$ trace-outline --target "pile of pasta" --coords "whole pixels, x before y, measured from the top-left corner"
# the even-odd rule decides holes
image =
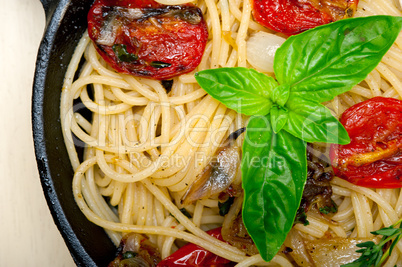
[[[209,236],[205,231],[222,225],[223,217],[219,215],[218,200],[215,196],[184,207],[191,215],[190,219],[181,212],[181,198],[215,153],[230,134],[246,125],[248,118],[227,108],[203,91],[194,79],[194,72],[207,69],[225,67],[252,67],[273,77],[272,71],[264,70],[250,64],[247,55],[248,40],[260,31],[286,38],[261,26],[253,21],[250,2],[246,0],[199,0],[193,2],[202,10],[210,35],[201,63],[193,73],[185,74],[174,78],[171,90],[167,91],[160,81],[134,77],[113,71],[97,53],[87,34],[83,36],[76,49],[67,71],[61,97],[61,120],[65,142],[74,171],[73,190],[78,205],[89,220],[105,229],[113,242],[118,245],[124,233],[131,232],[146,234],[158,248],[163,259],[178,249],[176,239],[184,240],[201,246],[242,266],[266,264],[259,255],[248,256],[242,251],[226,243]],[[332,181],[333,199],[339,208],[337,213],[329,220],[312,212],[307,214],[310,225],[295,224],[293,231],[307,240],[317,240],[327,235],[344,238],[372,238],[371,231],[390,225],[402,217],[402,195],[400,189],[370,189],[353,185],[335,176]],[[325,104],[338,117],[350,106],[375,96],[402,98],[402,36],[400,36],[373,72],[361,83],[348,92]],[[393,0],[361,0],[355,16],[364,16],[384,14],[402,16],[400,9]],[[399,243],[384,266],[402,265],[402,243]],[[283,253],[278,253],[269,264],[288,266],[293,264]],[[318,156],[328,154],[329,148],[327,144],[313,144],[312,153]],[[85,146],[83,161],[78,158],[77,146]],[[86,119],[82,114],[81,110],[91,110],[91,120]],[[235,140],[237,145],[242,146],[242,135]]]

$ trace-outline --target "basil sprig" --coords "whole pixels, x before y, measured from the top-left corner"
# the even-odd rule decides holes
[[[196,80],[205,91],[228,107],[246,115],[251,115],[243,145],[243,153],[241,169],[244,193],[243,211],[243,221],[264,260],[269,261],[275,256],[292,226],[299,206],[307,175],[306,142],[320,142],[346,144],[350,142],[347,132],[339,122],[321,102],[331,100],[337,95],[347,91],[360,82],[374,69],[394,42],[402,27],[402,18],[389,16],[373,16],[369,17],[346,19],[322,26],[288,38],[276,52],[274,63],[275,79],[251,69],[241,68],[226,68],[206,70],[196,73]]]

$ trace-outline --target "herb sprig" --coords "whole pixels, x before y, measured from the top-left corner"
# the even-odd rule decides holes
[[[384,55],[394,42],[402,27],[402,18],[389,16],[373,16],[371,17],[346,19],[322,26],[288,38],[282,46],[276,51],[274,65],[275,79],[251,69],[241,68],[224,68],[207,70],[196,73],[196,80],[205,91],[228,107],[240,113],[251,116],[247,128],[243,145],[242,168],[242,183],[244,191],[243,214],[243,221],[264,260],[269,261],[276,255],[292,226],[300,203],[307,175],[306,142],[317,142],[345,144],[350,142],[349,136],[344,128],[325,106],[321,103],[349,90],[364,79],[378,64]]]
[[[371,232],[372,234],[377,235],[382,235],[382,237],[378,244],[376,244],[372,241],[369,241],[358,244],[355,246],[362,248],[362,249],[355,251],[362,254],[358,259],[348,264],[342,265],[342,267],[358,267],[381,266],[385,261],[391,254],[395,246],[402,237],[402,219],[389,227],[385,227],[379,230]],[[389,244],[390,241],[391,243],[384,253],[384,247]]]

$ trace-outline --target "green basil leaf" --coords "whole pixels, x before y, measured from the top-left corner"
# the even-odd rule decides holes
[[[347,132],[343,126],[330,112],[326,107],[318,103],[314,103],[309,100],[295,96],[292,93],[286,105],[288,112],[288,120],[282,129],[307,142],[319,142],[341,144],[347,144],[351,142]]]
[[[290,93],[290,86],[287,84],[282,84],[272,89],[271,96],[272,101],[278,105],[283,107],[287,101],[289,97]]]
[[[292,92],[318,102],[322,102],[330,100],[335,96],[347,91],[360,82],[374,69],[394,42],[401,30],[402,24],[402,17],[382,16],[365,17],[345,19],[309,30],[303,33],[289,37],[281,47],[275,52],[274,69],[277,80],[280,84],[289,84]]]
[[[238,112],[247,115],[264,115],[268,114],[272,106],[272,102],[270,99],[270,91],[278,85],[272,77],[267,76],[252,69],[243,68],[237,67],[239,68],[224,68],[204,70],[196,73],[195,77],[200,86],[210,95],[228,107]]]
[[[273,131],[276,133],[278,133],[284,126],[287,123],[288,119],[288,112],[286,108],[275,105],[271,108],[270,115]]]
[[[300,202],[307,175],[306,143],[284,131],[280,131],[277,135],[272,131],[269,116],[252,116],[249,121],[243,146],[242,167],[242,183],[244,191],[243,214],[243,221],[248,232],[255,243],[263,259],[268,262],[274,257],[280,248],[293,224]]]

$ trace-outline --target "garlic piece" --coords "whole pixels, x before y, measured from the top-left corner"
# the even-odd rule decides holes
[[[260,71],[265,72],[274,72],[273,67],[274,57],[277,49],[284,43],[286,39],[276,35],[260,31],[252,35],[247,41],[247,61],[255,68]]]

